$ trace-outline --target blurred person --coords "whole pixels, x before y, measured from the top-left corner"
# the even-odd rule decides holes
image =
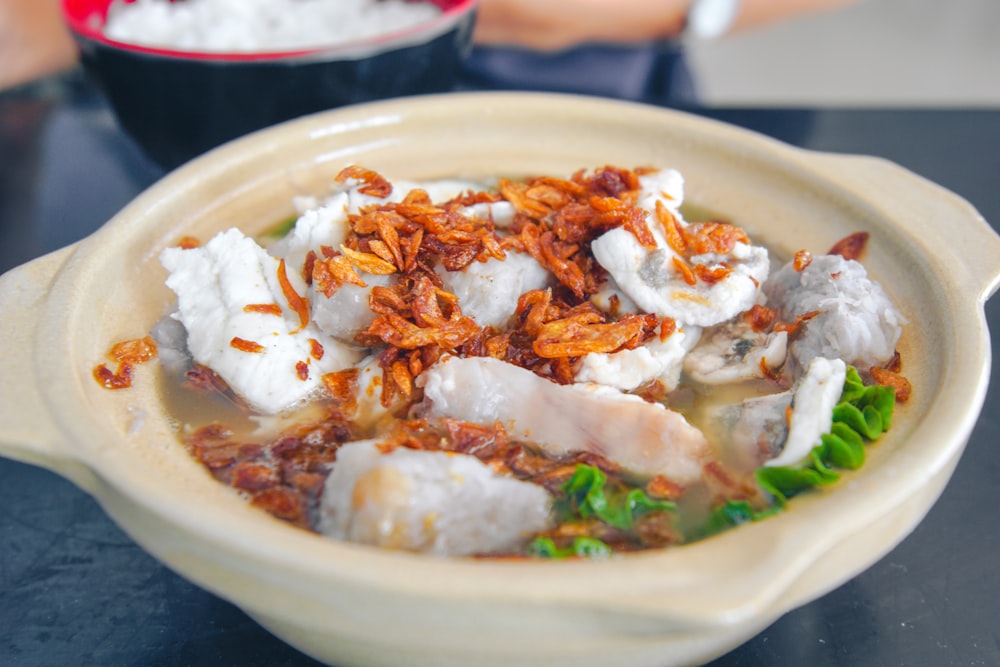
[[[555,51],[588,42],[631,43],[678,38],[685,29],[690,11],[696,3],[691,0],[544,0],[480,0],[475,36],[477,43],[515,45],[543,51]],[[854,0],[726,0],[713,3],[725,14],[733,12],[726,30],[740,30],[768,24],[800,15],[834,9],[852,4]]]
[[[690,32],[692,6],[705,16],[708,33],[745,29],[812,12],[827,10],[851,4],[851,0],[480,0],[475,35],[476,44],[466,69],[472,85],[484,87],[556,90],[668,101],[692,100],[695,88],[684,63],[681,37]],[[0,90],[71,68],[78,54],[60,13],[60,0],[0,0]]]
[[[77,57],[76,47],[62,19],[59,0],[0,0],[0,89],[10,88],[73,67]]]
[[[467,63],[467,74],[476,87],[528,89],[583,93],[676,104],[696,104],[696,87],[684,58],[684,43],[690,39],[713,39],[733,31],[746,30],[803,15],[837,9],[853,4],[854,0],[586,0],[481,0],[475,31],[476,46]]]

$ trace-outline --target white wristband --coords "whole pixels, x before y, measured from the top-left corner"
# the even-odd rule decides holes
[[[694,0],[690,6],[686,16],[683,37],[701,40],[715,39],[726,33],[732,26],[739,12],[740,0]]]

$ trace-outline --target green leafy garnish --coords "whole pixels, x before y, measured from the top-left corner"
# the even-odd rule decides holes
[[[761,467],[756,472],[757,481],[779,506],[783,506],[789,498],[807,489],[831,484],[840,479],[836,469],[858,469],[863,465],[865,458],[865,442],[877,439],[890,428],[895,402],[895,391],[890,387],[864,384],[856,368],[849,365],[840,401],[834,408],[831,432],[821,436],[821,442],[813,449],[805,462],[796,466]]]
[[[598,467],[578,463],[571,478],[563,484],[562,489],[565,495],[557,505],[567,517],[585,519],[596,518],[611,526],[624,530],[631,530],[639,516],[659,511],[671,511],[677,508],[674,502],[650,498],[641,488],[633,488],[624,493],[610,494],[605,489],[607,477]]]
[[[581,536],[574,539],[570,546],[560,549],[550,537],[537,537],[529,545],[527,549],[528,554],[532,556],[557,559],[573,557],[594,558],[606,558],[612,554],[612,549],[601,540],[594,538]]]
[[[854,403],[859,400],[865,395],[867,388],[855,367],[848,365],[844,385],[840,399],[840,403]]]
[[[834,411],[834,421],[844,421],[843,414],[839,420],[837,408],[841,408],[846,413],[848,405],[861,412],[865,423],[864,428],[870,429],[870,435],[865,436],[870,440],[874,440],[884,432],[889,430],[895,405],[895,390],[891,387],[879,385],[865,385],[862,380],[856,368],[848,365],[845,387],[838,405]],[[881,421],[878,428],[874,422],[876,413]]]
[[[699,539],[724,531],[736,526],[766,518],[782,510],[779,506],[772,506],[758,511],[747,501],[728,500],[725,504],[713,511],[706,522],[702,525],[695,537]]]
[[[269,238],[278,239],[284,238],[294,227],[298,219],[298,215],[292,215],[278,223],[278,224],[266,231],[264,235]]]
[[[784,506],[788,499],[800,492],[812,488],[831,484],[839,480],[839,474],[827,468],[817,469],[810,466],[816,460],[811,457],[809,466],[801,468],[784,466],[780,467],[761,467],[756,472],[756,478],[759,485],[774,499],[778,506]]]
[[[862,466],[865,460],[864,440],[857,430],[842,422],[835,421],[832,426],[831,433],[822,435],[821,440],[822,446],[825,450],[825,456],[832,466],[845,469],[856,470]]]
[[[560,486],[562,494],[556,502],[555,510],[561,522],[583,522],[596,520],[621,531],[628,532],[632,531],[640,517],[657,512],[673,511],[677,506],[672,502],[650,498],[643,489],[627,486],[619,482],[608,488],[608,476],[596,466],[577,463],[573,475]],[[591,558],[603,558],[612,554],[612,548],[600,539],[584,536],[576,536],[568,546],[560,547],[551,537],[539,536],[528,545],[527,553],[534,556],[550,558],[584,557]]]

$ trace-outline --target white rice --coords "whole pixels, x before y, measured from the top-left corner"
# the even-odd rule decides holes
[[[117,41],[184,51],[231,52],[258,52],[300,50],[330,46],[407,29],[428,21],[440,14],[440,9],[430,2],[408,2],[404,0],[185,0],[174,2],[167,0],[137,0],[132,3],[115,0],[110,7],[104,31],[106,36]]]

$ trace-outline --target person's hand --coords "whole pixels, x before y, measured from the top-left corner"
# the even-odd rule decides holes
[[[676,35],[682,29],[686,0],[480,0],[475,36],[477,42],[483,44],[513,44],[541,50],[557,50],[588,41],[615,42],[637,42]]]
[[[491,45],[515,45],[546,51],[562,49],[586,42],[637,42],[676,37],[681,33],[691,0],[480,0],[475,36],[476,43]],[[856,0],[742,0],[734,29],[759,26],[803,14],[833,9],[851,4]]]
[[[77,58],[76,46],[62,20],[58,0],[0,0],[0,89],[17,85],[71,67]]]

